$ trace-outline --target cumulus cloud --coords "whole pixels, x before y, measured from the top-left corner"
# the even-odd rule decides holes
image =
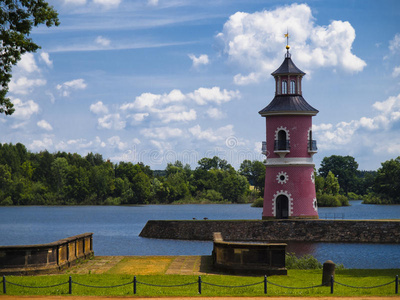
[[[125,150],[128,146],[128,144],[124,142],[122,142],[119,136],[113,136],[107,140],[110,146],[116,148],[118,148],[120,150]]]
[[[152,6],[157,6],[159,1],[160,0],[147,0],[147,5]]]
[[[117,113],[115,114],[111,114],[105,115],[105,116],[98,119],[98,124],[100,128],[108,129],[121,130],[126,127],[126,121],[122,120],[121,115]]]
[[[37,87],[46,85],[46,80],[42,79],[30,79],[24,76],[20,77],[12,78],[12,79],[9,84],[9,91],[15,94],[20,94],[25,95],[31,92],[34,87]]]
[[[86,4],[86,0],[64,0],[64,4],[71,5],[84,5]]]
[[[222,111],[217,108],[209,108],[206,113],[207,113],[208,116],[213,119],[221,119],[226,116],[225,115]]]
[[[206,65],[209,64],[209,60],[208,55],[203,54],[198,57],[197,57],[193,54],[188,54],[189,58],[192,60],[192,64],[194,68],[197,68],[202,65]]]
[[[87,86],[87,85],[84,80],[85,79],[76,79],[74,80],[65,82],[56,86],[57,90],[59,90],[64,97],[66,97],[70,95],[71,90],[82,90],[86,88]]]
[[[47,137],[46,137],[42,139],[44,140],[35,140],[29,145],[29,149],[34,150],[41,150],[48,149],[53,146],[53,142],[51,138]]]
[[[45,120],[41,120],[37,122],[37,126],[43,129],[48,131],[52,131],[53,129],[51,125],[46,121]]]
[[[394,68],[392,74],[393,77],[398,77],[400,74],[400,66],[398,66]]]
[[[149,116],[149,113],[136,113],[138,114],[129,115],[128,117],[132,118],[135,122],[142,122],[145,118]]]
[[[236,98],[240,98],[240,94],[239,91],[229,91],[225,89],[221,91],[222,90],[218,87],[215,87],[211,88],[200,88],[191,93],[188,94],[188,97],[193,100],[199,105],[204,105],[208,103],[214,103],[220,105],[223,103],[231,101],[231,100]]]
[[[105,47],[109,46],[111,41],[108,39],[101,36],[98,36],[95,41],[98,44]]]
[[[98,102],[91,105],[90,106],[90,111],[94,113],[95,114],[106,114],[108,113],[108,109],[106,105],[104,105],[102,101],[98,101]]]
[[[53,61],[50,60],[50,57],[48,53],[46,52],[41,52],[40,56],[41,60],[45,62],[45,63],[48,67],[52,67],[53,65]]]
[[[25,54],[21,56],[21,60],[18,62],[17,66],[23,70],[28,73],[36,72],[40,70],[39,69],[34,58],[34,55],[31,53],[25,53]]]
[[[361,72],[367,63],[352,53],[352,47],[355,37],[355,31],[349,22],[336,20],[325,26],[316,25],[310,7],[306,4],[293,4],[289,6],[279,7],[274,10],[251,13],[238,12],[230,16],[229,20],[224,24],[222,32],[217,35],[217,39],[222,42],[223,52],[227,55],[229,60],[249,72],[249,75],[238,74],[235,78],[236,84],[246,84],[257,81],[262,77],[268,76],[283,59],[285,40],[284,34],[288,30],[291,38],[292,52],[295,56],[297,65],[306,65],[313,69],[324,67],[339,68],[351,72]]]
[[[171,138],[181,137],[183,133],[182,129],[177,128],[165,127],[159,127],[157,128],[146,128],[141,130],[140,133],[147,138],[158,139],[165,140]]]
[[[389,49],[393,55],[394,54],[400,52],[400,33],[397,33],[394,37],[389,43]]]
[[[378,147],[380,150],[382,145],[391,145],[390,149],[397,149],[397,146],[400,146],[400,139],[394,139],[397,134],[396,126],[400,125],[400,93],[399,95],[390,97],[384,101],[377,101],[372,106],[376,113],[374,117],[362,117],[357,120],[352,120],[349,122],[340,122],[335,125],[331,124],[327,124],[313,125],[313,132],[318,140],[319,148],[323,150],[332,149],[338,149],[345,145],[351,144],[355,147],[358,146],[371,148],[374,152]],[[381,151],[389,153],[389,148],[386,148]]]
[[[118,7],[121,2],[121,0],[93,0],[93,4],[94,3],[101,6],[106,9],[114,8]]]
[[[17,98],[15,99],[11,99],[11,100],[14,105],[15,111],[11,116],[17,119],[21,119],[25,120],[30,118],[33,114],[35,114],[39,112],[39,105],[35,102],[33,100],[29,100],[25,102]]]
[[[195,104],[200,105],[205,105],[211,103],[218,105],[228,102],[236,98],[240,98],[240,93],[237,91],[222,90],[218,87],[211,88],[200,88],[190,93],[184,94],[179,90],[173,90],[169,93],[161,94],[144,93],[139,96],[132,102],[123,104],[120,108],[123,111],[135,110],[139,112],[130,116],[134,121],[138,122],[142,121],[145,117],[153,116],[163,123],[192,121],[197,119],[197,111],[193,108],[189,108],[186,106]],[[214,116],[216,117],[216,111],[214,110]]]
[[[229,125],[222,127],[219,128],[215,130],[211,128],[205,129],[207,130],[202,130],[200,125],[196,125],[196,126],[189,128],[189,132],[193,135],[194,138],[201,140],[205,140],[209,142],[217,142],[226,141],[227,138],[234,135],[233,126],[234,125]]]

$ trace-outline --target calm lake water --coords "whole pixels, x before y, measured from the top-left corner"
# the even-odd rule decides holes
[[[201,219],[205,217],[216,220],[227,219],[261,219],[262,208],[253,208],[246,204],[215,205],[159,205],[137,206],[50,206],[0,207],[0,245],[17,245],[46,243],[86,232],[94,232],[94,250],[96,255],[210,255],[212,250],[212,242],[148,239],[139,237],[140,232],[148,220],[185,220],[194,218]],[[337,263],[341,263],[348,268],[400,268],[400,244],[385,244],[381,245],[371,244],[319,243],[309,243],[297,242],[289,244],[287,250],[298,255],[311,254],[317,258],[322,263],[329,259]],[[381,206],[377,205],[364,205],[359,201],[351,201],[351,207],[327,208],[319,208],[320,218],[337,219],[400,219],[400,205]]]

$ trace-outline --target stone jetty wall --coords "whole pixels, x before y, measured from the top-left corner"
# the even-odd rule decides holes
[[[361,220],[186,220],[173,221],[153,220],[149,220],[140,234],[140,237],[166,239],[197,240],[213,240],[213,232],[221,232],[225,240],[234,241],[294,241],[327,242],[370,243],[400,243],[400,220],[389,221]]]

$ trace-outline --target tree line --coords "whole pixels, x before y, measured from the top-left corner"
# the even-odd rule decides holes
[[[0,144],[0,205],[112,205],[135,204],[206,203],[233,203],[262,202],[265,178],[265,166],[263,162],[244,160],[240,166],[239,170],[235,170],[227,161],[218,157],[200,159],[196,168],[192,170],[190,165],[179,162],[169,163],[164,170],[154,170],[141,163],[122,162],[114,163],[104,159],[100,154],[89,153],[85,156],[63,152],[50,153],[46,151],[35,153],[28,151],[24,145],[19,143],[14,144]],[[347,199],[363,199],[367,203],[400,203],[400,184],[398,180],[400,173],[400,158],[385,162],[378,171],[358,171],[358,165],[352,157],[333,156],[324,158],[315,180],[318,206],[333,206],[348,205]]]

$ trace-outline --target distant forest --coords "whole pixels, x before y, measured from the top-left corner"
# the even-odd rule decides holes
[[[114,163],[103,159],[102,155],[90,153],[83,157],[79,154],[62,152],[50,153],[46,151],[35,153],[29,152],[23,144],[0,144],[0,205],[109,205],[142,204],[199,203],[237,203],[262,202],[265,177],[265,166],[263,162],[244,160],[237,171],[227,161],[218,157],[200,159],[197,166],[193,171],[188,164],[184,165],[179,161],[168,164],[165,170],[151,170],[149,166],[139,163],[124,162]],[[344,158],[340,156],[331,156],[322,164],[316,179],[318,206],[332,206],[347,205],[347,199],[362,198],[369,203],[400,203],[400,183],[388,187],[387,179],[398,171],[396,179],[400,178],[400,158],[383,163],[381,169],[372,172],[360,171],[353,167],[353,172],[344,172],[340,167],[346,166],[339,162],[339,168],[335,170],[335,165],[330,165],[332,158]],[[387,175],[383,170],[389,169],[392,173]]]

